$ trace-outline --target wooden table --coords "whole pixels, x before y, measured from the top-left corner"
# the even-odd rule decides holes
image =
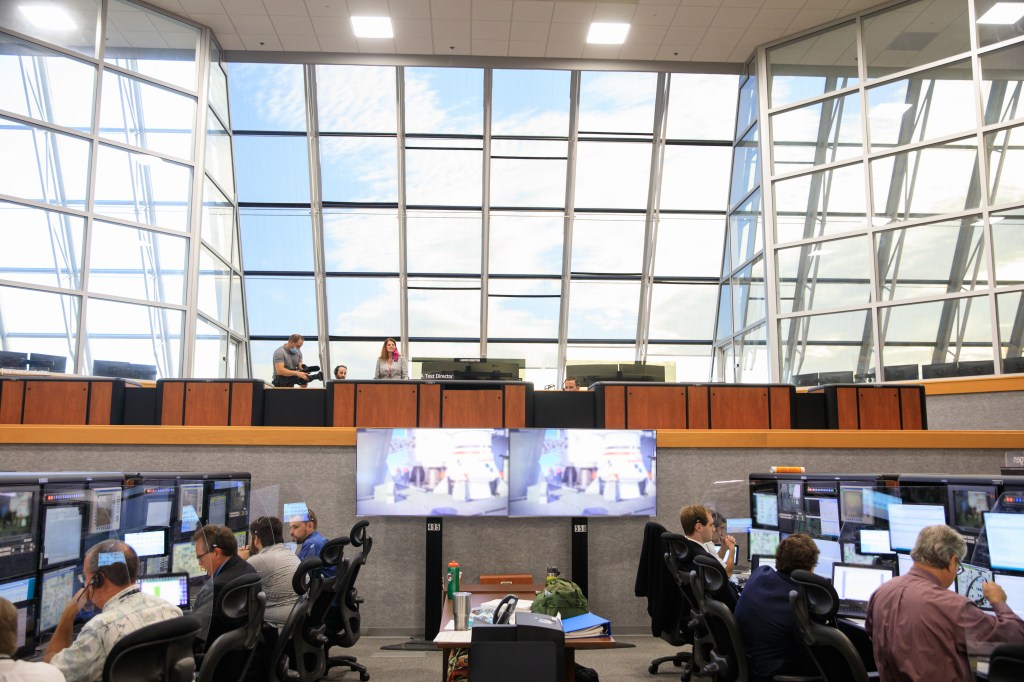
[[[471,608],[478,608],[484,603],[505,594],[515,594],[522,599],[534,600],[537,591],[543,590],[544,584],[533,584],[496,585],[492,584],[465,584],[460,586],[460,591],[472,592]],[[605,637],[573,638],[565,641],[564,659],[565,665],[565,682],[575,682],[575,650],[580,649],[597,649],[614,648],[615,640],[610,636]],[[447,679],[448,658],[454,648],[469,648],[471,643],[471,630],[465,632],[465,638],[458,641],[438,641],[453,630],[446,630],[447,624],[454,619],[451,603],[445,594],[438,637],[434,640],[438,648],[443,650],[445,654],[441,657],[442,665],[442,680]]]

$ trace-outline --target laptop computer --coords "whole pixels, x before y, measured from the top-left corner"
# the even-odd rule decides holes
[[[776,563],[775,555],[763,554],[754,554],[751,558],[751,570],[752,570],[764,565],[771,566],[774,570]]]
[[[885,582],[893,578],[893,572],[891,568],[854,564],[834,563],[832,567],[832,582],[839,599],[838,615],[857,618],[864,618],[869,600],[874,591]]]
[[[189,583],[189,573],[172,573],[170,574],[141,576],[137,582],[140,590],[144,593],[159,597],[183,610],[187,610],[190,604]]]

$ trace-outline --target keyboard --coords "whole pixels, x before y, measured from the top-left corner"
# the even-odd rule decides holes
[[[867,614],[867,603],[861,602],[841,602],[840,606],[837,612],[838,616],[864,619]]]

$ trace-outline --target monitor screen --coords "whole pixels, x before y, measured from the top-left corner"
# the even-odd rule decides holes
[[[40,633],[52,630],[56,627],[65,608],[80,586],[75,577],[81,573],[81,569],[75,566],[70,566],[44,572],[41,574],[40,601],[38,620]]]
[[[161,556],[166,554],[167,538],[166,528],[157,530],[133,533],[126,533],[124,537],[124,542],[130,546],[136,553],[138,557]]]
[[[102,533],[119,530],[120,526],[120,518],[122,506],[122,487],[108,487],[106,488],[97,488],[93,490],[93,498],[92,511],[90,519],[90,533]]]
[[[778,507],[779,511],[794,514],[803,512],[802,497],[802,481],[786,481],[780,480],[778,483]]]
[[[842,547],[842,556],[843,563],[850,564],[869,565],[873,565],[875,561],[875,556],[868,555],[864,555],[858,552],[858,546],[853,543],[841,543]]]
[[[870,512],[870,494],[873,489],[869,486],[860,486],[841,483],[839,497],[841,509],[841,518],[843,522],[870,524],[874,522],[874,518]]]
[[[357,484],[356,515],[395,516],[506,516],[508,509],[508,486],[507,481],[508,433],[507,429],[359,429],[357,433],[356,472]]]
[[[818,562],[814,568],[813,572],[823,577],[831,579],[833,564],[842,562],[842,552],[840,543],[836,541],[815,538],[813,539],[819,550]]]
[[[774,493],[768,493],[754,492],[754,518],[756,522],[761,525],[774,527],[778,527],[778,496]]]
[[[749,536],[750,552],[750,556],[757,554],[774,556],[778,545],[780,541],[779,531],[752,528]]]
[[[806,497],[805,502],[806,514],[810,517],[818,519],[818,527],[820,535],[839,537],[840,531],[839,504],[837,498],[820,498]]]
[[[889,531],[876,529],[861,529],[859,532],[859,553],[863,555],[871,555],[888,554],[892,553],[889,541]]]
[[[0,597],[7,599],[16,608],[16,653],[27,654],[32,652],[21,650],[34,648],[36,626],[35,607],[36,577],[31,577],[24,578],[0,583]]]
[[[946,511],[944,506],[930,505],[895,504],[889,506],[889,522],[890,546],[893,550],[909,552],[913,548],[920,530],[926,526],[946,524]]]
[[[200,577],[206,575],[206,571],[200,564],[196,556],[194,543],[188,542],[181,542],[172,545],[171,558],[171,570],[176,573],[188,573],[190,577]]]
[[[1010,575],[995,573],[993,576],[994,582],[1002,587],[1007,595],[1006,604],[1017,614],[1024,612],[1024,576]]]
[[[654,431],[629,430],[557,429],[515,429],[510,432],[509,489],[509,516],[652,516],[656,514],[656,472],[655,463],[656,439]]]
[[[1024,514],[995,513],[987,512],[983,515],[991,568],[998,570],[1024,571],[1024,552],[1020,549],[1024,540]]]
[[[755,554],[751,558],[751,566],[753,570],[761,566],[769,566],[775,570],[776,564],[776,559],[774,555]]]
[[[969,599],[979,606],[987,609],[991,608],[991,604],[985,599],[982,589],[983,583],[994,580],[992,570],[970,564],[961,563],[964,571],[956,576],[956,592]]]
[[[198,520],[198,516],[202,513],[204,497],[204,487],[202,483],[191,483],[179,485],[178,518],[181,522],[181,534],[194,532]]]
[[[29,360],[29,369],[40,371],[46,371],[56,373],[65,373],[67,360],[67,356],[57,356],[38,353],[31,353]]]
[[[871,489],[864,489],[862,492],[865,513],[876,519],[889,520],[889,508],[893,505],[898,505],[903,502],[899,497]]]
[[[207,518],[207,524],[216,525],[223,525],[226,523],[227,509],[227,495],[223,493],[210,495],[209,500],[209,508]]]
[[[837,563],[832,566],[832,582],[837,594],[840,599],[860,602],[867,602],[876,589],[894,576],[892,570],[887,568],[843,565]]]
[[[909,555],[910,554],[897,553],[899,575],[905,575],[909,572],[913,565],[913,561]]]
[[[235,531],[234,533],[238,547],[244,547],[248,545],[247,538],[247,531],[243,530],[239,531]]]
[[[995,486],[977,486],[947,485],[950,520],[953,527],[964,533],[975,534],[979,533],[983,525],[983,513],[990,511],[995,502],[997,491]]]
[[[734,517],[726,519],[726,534],[744,534],[749,533],[749,531],[752,526],[752,518],[748,517]]]
[[[36,523],[37,511],[37,491],[30,487],[12,487],[0,489],[0,575],[8,577],[30,573],[36,569],[37,533]]]
[[[152,498],[146,501],[146,510],[145,525],[149,527],[158,526],[166,527],[170,525],[171,514],[173,506],[173,500],[167,499]]]
[[[0,368],[19,369],[26,369],[28,365],[28,353],[9,351],[4,351],[0,350]]]
[[[81,556],[81,548],[83,540],[83,507],[78,505],[54,506],[44,508],[44,531],[42,558],[42,566],[78,560]]]
[[[189,604],[189,575],[185,573],[167,575],[153,576],[141,576],[137,582],[141,592],[158,597],[180,608],[187,608]]]

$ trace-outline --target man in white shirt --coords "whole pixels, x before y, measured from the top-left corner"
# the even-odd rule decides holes
[[[16,661],[11,658],[17,650],[17,643],[18,617],[17,610],[11,602],[4,598],[0,597],[0,680],[17,680],[21,682],[64,682],[65,678],[59,669],[47,663],[39,663],[24,661]]]
[[[85,584],[66,605],[43,659],[59,668],[68,682],[101,682],[105,660],[115,644],[126,635],[148,625],[182,616],[179,608],[158,597],[142,593],[136,584],[139,563],[137,555],[129,545],[116,540],[106,540],[92,547],[86,554],[83,567]],[[101,612],[86,623],[72,644],[72,629],[76,614],[90,602]]]

